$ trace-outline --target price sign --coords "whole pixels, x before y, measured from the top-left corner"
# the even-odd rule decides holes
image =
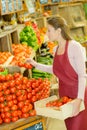
[[[42,4],[44,4],[48,3],[48,0],[40,0],[41,5]]]
[[[60,2],[60,0],[52,0],[53,3],[58,2]]]
[[[40,123],[35,124],[32,126],[28,128],[23,129],[25,130],[43,130],[43,127],[42,122],[38,122]]]

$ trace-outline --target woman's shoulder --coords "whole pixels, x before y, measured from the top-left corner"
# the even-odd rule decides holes
[[[70,40],[69,43],[69,49],[72,50],[76,50],[84,48],[83,47],[80,43],[74,40]]]
[[[85,60],[86,60],[86,52],[85,47],[84,47],[78,42],[74,40],[70,40],[72,41],[69,41],[69,46],[68,50],[69,48],[69,53],[74,55],[74,56],[79,54],[80,56],[82,54],[83,55]]]

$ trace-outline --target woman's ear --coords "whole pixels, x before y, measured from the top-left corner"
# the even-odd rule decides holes
[[[60,35],[61,32],[61,28],[58,28],[57,31]]]

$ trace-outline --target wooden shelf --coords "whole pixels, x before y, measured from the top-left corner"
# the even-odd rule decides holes
[[[1,125],[0,126],[0,130],[8,130],[6,129],[11,130],[24,130],[21,128],[25,128],[25,125],[27,128],[27,124],[29,128],[29,124],[31,126],[35,123],[33,122],[37,123],[39,121],[43,121],[41,122],[45,123],[43,122],[44,118],[40,116],[33,116],[35,117],[31,117],[24,119],[24,118],[17,120],[19,121],[8,123],[10,124],[5,124],[5,123]],[[45,130],[45,129],[46,128],[42,129]]]
[[[12,1],[6,0],[2,0],[4,1],[0,0],[0,9],[1,15],[4,15],[14,13],[22,10],[23,8],[22,1],[20,0],[10,0]]]

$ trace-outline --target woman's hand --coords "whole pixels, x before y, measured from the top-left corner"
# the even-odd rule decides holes
[[[35,67],[36,67],[38,63],[31,58],[27,58],[26,61],[27,62],[34,66]]]
[[[76,101],[72,103],[73,107],[72,117],[73,116],[77,116],[79,114],[81,102],[83,100],[79,99],[75,99]]]

